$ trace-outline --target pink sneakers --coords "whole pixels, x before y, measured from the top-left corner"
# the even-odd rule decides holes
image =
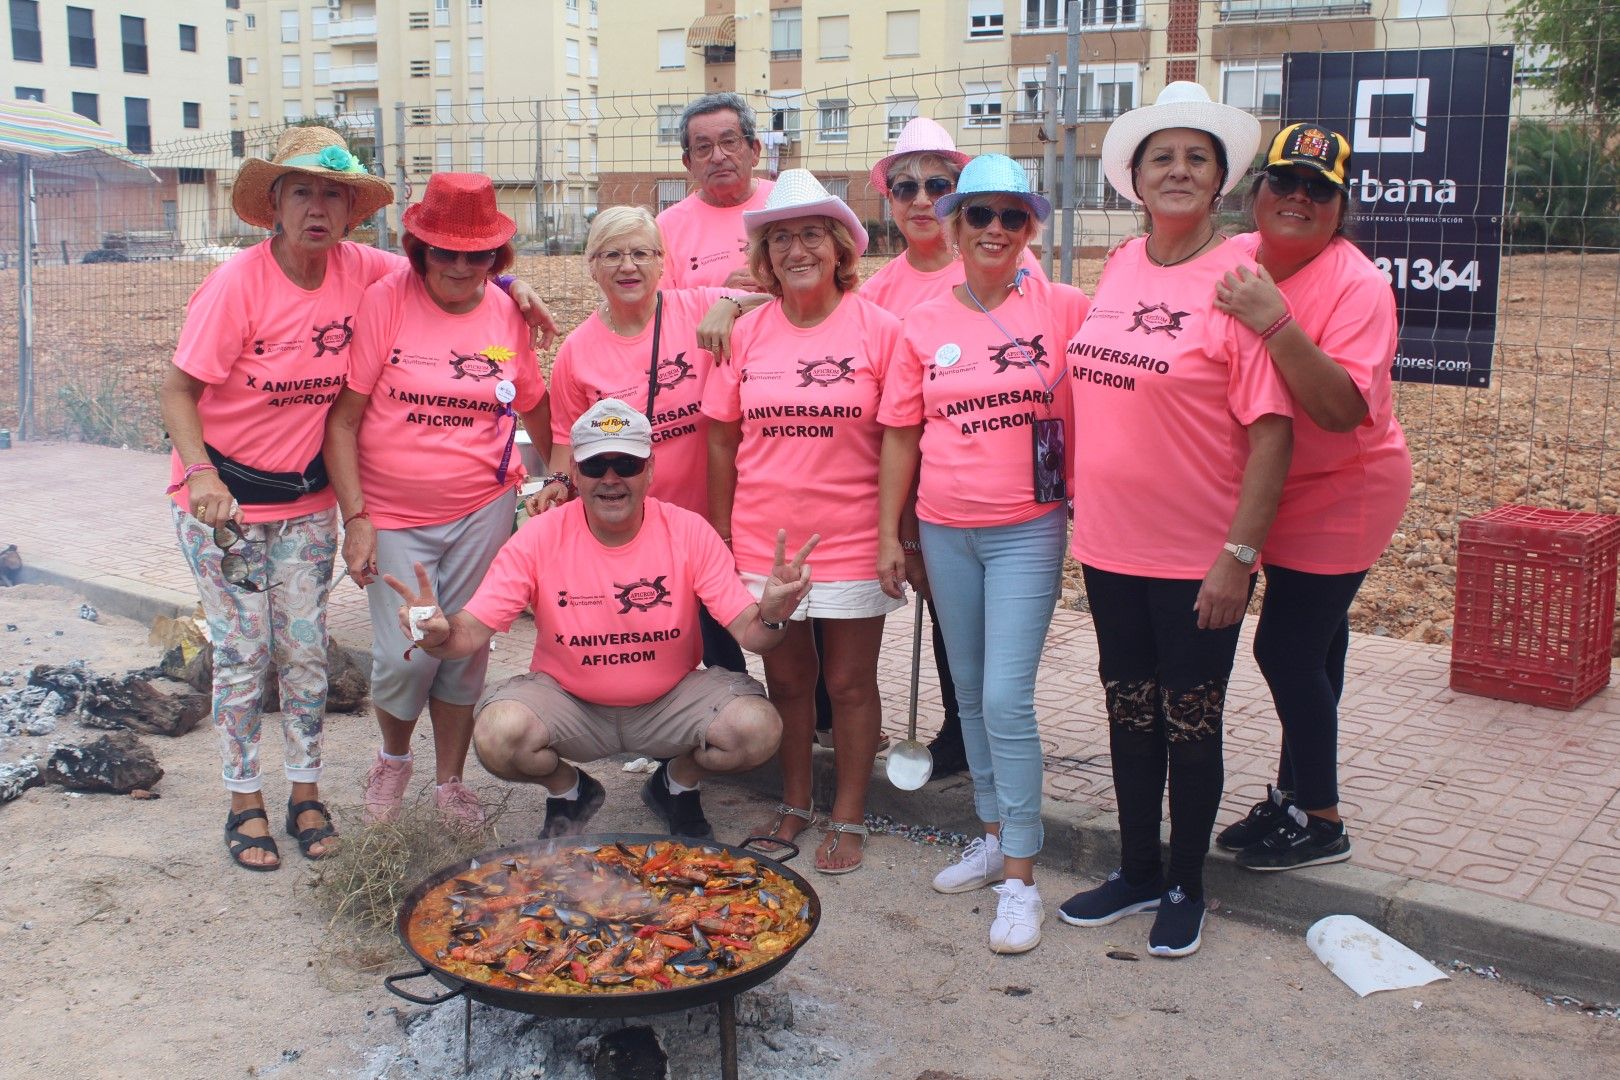
[[[379,755],[366,776],[364,799],[364,823],[369,824],[391,822],[398,818],[401,811],[404,795],[412,773],[412,761],[408,759],[403,761],[387,760]]]
[[[458,776],[436,786],[434,795],[435,803],[446,822],[452,829],[465,834],[477,833],[483,826],[486,820],[486,813],[476,793],[462,782]]]

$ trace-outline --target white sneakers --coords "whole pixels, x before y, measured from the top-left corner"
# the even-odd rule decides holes
[[[996,915],[990,927],[990,947],[993,952],[1004,954],[1022,953],[1034,949],[1041,940],[1041,926],[1046,916],[1037,886],[1014,879],[1008,879],[994,888],[999,897]]]
[[[941,893],[952,894],[975,890],[1004,878],[1004,859],[997,836],[987,835],[970,841],[957,861],[939,872],[933,880],[933,888]]]

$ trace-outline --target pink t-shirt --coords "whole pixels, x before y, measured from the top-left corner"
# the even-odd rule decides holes
[[[774,181],[759,179],[751,196],[742,204],[722,208],[708,205],[696,191],[658,214],[656,220],[666,254],[663,283],[666,288],[689,288],[701,286],[723,286],[731,273],[748,265],[748,238],[742,217],[743,211],[764,209],[767,194],[774,186]]]
[[[822,538],[811,559],[818,581],[870,581],[876,576],[878,467],[882,433],[878,412],[887,370],[899,347],[900,322],[853,292],[818,326],[802,330],[788,321],[779,300],[762,306],[739,320],[733,329],[731,362],[716,367],[705,390],[702,411],[719,421],[741,421],[741,440],[737,454],[737,480],[731,525],[736,566],[747,573],[768,574],[773,564],[777,529],[788,529],[790,554],[815,532]]]
[[[661,500],[707,516],[707,435],[709,420],[699,412],[702,393],[714,364],[713,355],[696,346],[696,330],[709,308],[728,293],[714,288],[663,290],[663,312],[660,336],[657,395],[652,419],[656,461],[650,494]],[[596,310],[564,340],[551,370],[552,434],[555,443],[568,444],[572,425],[595,401],[613,396],[644,412],[647,404],[653,325],[651,319],[640,334],[622,338],[608,328]]]
[[[433,301],[420,277],[406,266],[371,287],[363,298],[347,376],[350,389],[370,396],[357,434],[360,481],[372,522],[378,529],[397,529],[453,522],[484,506],[522,480],[523,469],[513,446],[504,482],[496,473],[518,418],[501,410],[495,389],[504,380],[514,383],[513,411],[525,412],[536,407],[546,394],[526,323],[511,298],[493,285],[486,285],[480,304],[468,314],[448,314]]]
[[[902,253],[892,259],[861,284],[860,291],[862,297],[903,319],[915,308],[938,297],[964,281],[964,271],[959,257],[937,271],[921,271],[914,268]],[[1026,248],[1020,265],[1030,270],[1031,276],[1044,282],[1048,280],[1037,258]]]
[[[1322,430],[1301,408],[1295,408],[1293,457],[1277,516],[1265,541],[1264,562],[1313,574],[1359,573],[1377,561],[1399,524],[1411,490],[1412,465],[1404,435],[1394,415],[1390,370],[1397,345],[1397,320],[1392,290],[1383,276],[1352,242],[1336,237],[1320,255],[1279,285],[1293,315],[1307,335],[1348,373],[1367,405],[1368,415],[1353,432],[1335,433]],[[1259,243],[1258,234],[1249,233],[1229,241],[1252,258]]]
[[[1240,248],[1225,242],[1191,262],[1169,268],[1156,267],[1146,258],[1143,238],[1123,245],[1106,264],[1086,318],[1067,351],[1075,408],[1075,462],[1073,554],[1084,563],[1109,572],[1172,579],[1201,579],[1221,553],[1236,508],[1249,449],[1245,427],[1267,414],[1292,416],[1291,399],[1258,336],[1213,307],[1214,288],[1223,274],[1239,264],[1254,266]]]
[[[237,254],[212,272],[192,294],[173,361],[182,371],[207,384],[197,404],[205,441],[231,459],[262,471],[302,473],[321,449],[327,412],[343,387],[361,294],[378,278],[406,264],[400,256],[351,242],[341,242],[329,252],[326,276],[318,290],[305,290],[292,283],[276,262],[268,239]],[[284,520],[325,510],[335,504],[335,492],[329,487],[288,503],[243,505],[241,519],[248,523]],[[177,451],[171,461],[172,482],[179,482],[184,470]],[[182,509],[190,508],[184,487],[172,496]]]
[[[537,630],[530,670],[551,675],[566,691],[586,701],[609,706],[642,705],[657,699],[697,667],[703,653],[697,606],[700,602],[726,627],[755,601],[736,575],[730,554],[713,528],[700,516],[648,497],[642,529],[629,544],[610,548],[597,540],[584,519],[583,505],[578,500],[530,520],[503,546],[465,610],[484,625],[503,633],[528,606],[533,608]]]
[[[1018,349],[992,320],[947,292],[907,313],[903,326],[903,348],[890,367],[878,419],[887,426],[923,425],[916,514],[926,522],[965,528],[1017,524],[1047,513],[1054,504],[1034,501],[1034,420],[1052,417],[1063,421],[1067,437],[1072,439],[1072,395],[1067,385],[1063,348],[1083,321],[1089,303],[1081,290],[1032,277],[1025,280],[1022,295],[1011,293],[992,315],[1017,341]]]

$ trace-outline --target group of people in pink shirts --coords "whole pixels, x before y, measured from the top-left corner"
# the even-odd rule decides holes
[[[603,787],[577,764],[636,748],[662,761],[642,797],[674,834],[712,835],[698,795],[702,779],[777,757],[783,793],[771,819],[738,829],[791,843],[816,828],[815,870],[851,873],[865,860],[867,791],[883,735],[877,668],[885,618],[912,592],[927,599],[946,691],[982,831],[932,882],[944,894],[996,888],[988,945],[999,954],[1035,949],[1047,914],[1034,875],[1042,845],[1042,745],[1034,688],[1068,555],[1079,563],[1097,642],[1121,841],[1118,869],[1058,907],[1063,922],[1089,928],[1148,912],[1150,954],[1183,957],[1199,949],[1204,921],[1203,869],[1224,788],[1221,727],[1240,624],[1264,573],[1255,655],[1272,691],[1281,730],[1277,783],[1214,840],[1250,870],[1275,871],[1348,859],[1350,843],[1337,809],[1337,721],[1354,593],[1400,522],[1411,464],[1392,406],[1395,303],[1385,279],[1347,238],[1349,145],[1341,134],[1308,122],[1283,127],[1262,151],[1259,122],[1184,82],[1112,123],[1101,152],[1107,181],[1143,214],[1147,231],[1110,251],[1093,295],[1048,279],[1028,248],[1053,209],[1012,158],[961,153],[940,124],[914,118],[870,175],[907,247],[863,283],[867,229],[806,169],[761,180],[754,114],[737,94],[707,94],[684,112],[679,136],[694,192],[662,213],[612,206],[594,216],[583,255],[600,302],[565,339],[545,380],[530,340],[557,330],[532,288],[506,277],[515,229],[484,177],[441,173],[404,217],[405,260],[342,239],[391,197],[323,128],[294,128],[270,160],[250,159],[232,192],[239,215],[274,235],[221,267],[196,292],[162,399],[174,447],[174,521],[209,617],[232,859],[254,871],[280,865],[260,791],[258,685],[273,670],[281,682],[289,796],[286,829],[311,859],[336,851],[336,828],[318,792],[327,597],[340,545],[350,578],[368,589],[374,628],[373,693],[382,739],[364,794],[368,821],[397,818],[411,789],[413,728],[425,704],[433,727],[436,805],[449,826],[477,831],[487,814],[464,775],[470,747],[494,775],[546,787],[545,838],[578,832],[603,802]],[[530,673],[486,688],[487,644],[531,606],[538,631]],[[818,692],[830,703],[835,782],[831,806],[812,800]],[[1254,231],[1223,236],[1215,212],[1246,178]],[[550,469],[527,485],[513,445],[521,423]],[[764,687],[747,673],[743,649],[762,654]],[[1167,863],[1159,841],[1167,788],[1171,831]],[[519,501],[534,519],[510,536]]]

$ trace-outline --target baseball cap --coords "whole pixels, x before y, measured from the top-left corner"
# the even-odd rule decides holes
[[[587,409],[571,427],[570,436],[573,459],[577,462],[605,453],[621,453],[644,459],[650,457],[652,444],[650,424],[645,415],[617,398],[603,398]]]
[[[1349,145],[1343,136],[1322,126],[1309,123],[1297,123],[1284,128],[1274,137],[1267,152],[1266,167],[1298,165],[1317,170],[1342,190],[1348,191],[1346,179],[1351,153]]]

